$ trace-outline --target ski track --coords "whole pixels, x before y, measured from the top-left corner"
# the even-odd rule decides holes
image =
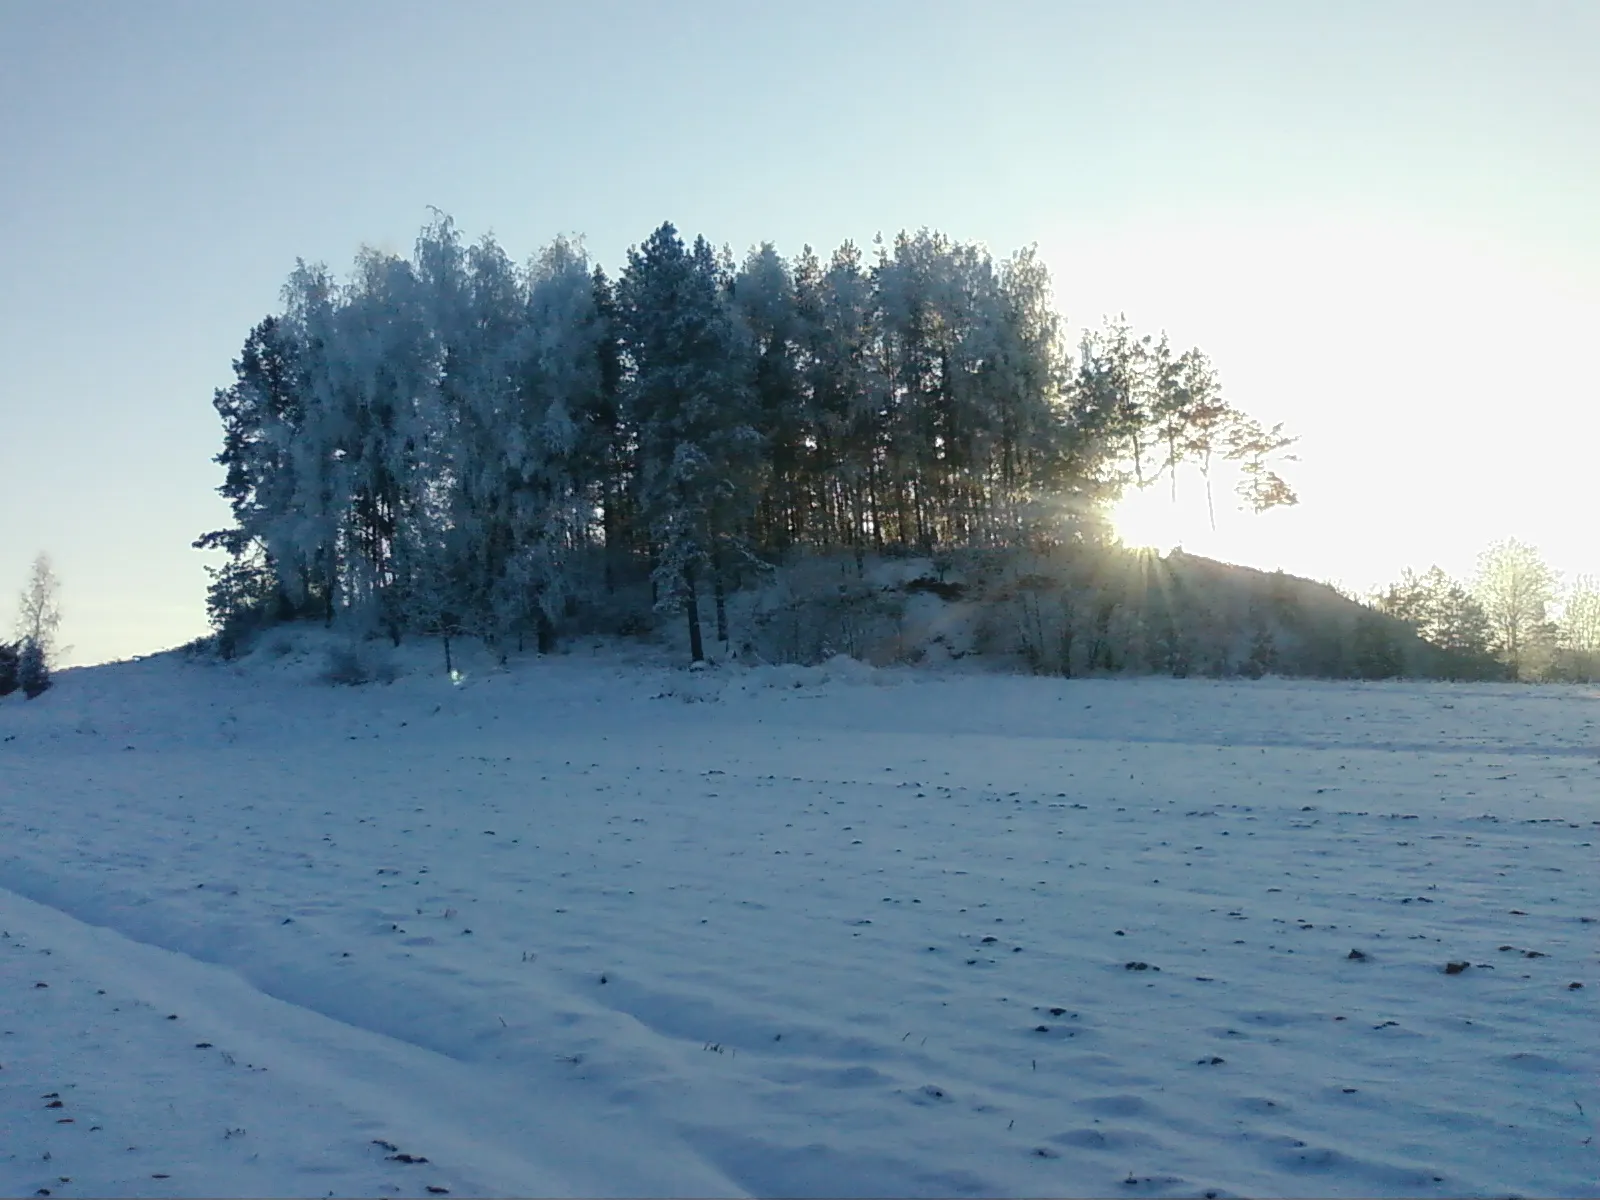
[[[162,659],[63,674],[49,701],[0,709],[0,1187],[5,1194],[428,1194],[672,1194],[1585,1195],[1600,1186],[1595,835],[1600,829],[1599,692],[1578,688],[938,677],[882,672],[852,683],[774,672],[684,674],[600,659],[530,661],[458,688],[427,677],[349,692]],[[429,1162],[397,1163],[379,1141]]]

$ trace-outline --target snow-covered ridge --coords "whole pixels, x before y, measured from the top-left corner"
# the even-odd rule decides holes
[[[583,646],[553,658],[463,658],[452,682],[428,643],[400,648],[392,683],[350,688],[320,683],[328,646],[301,630],[295,642],[229,665],[170,656],[64,673],[38,702],[0,702],[0,1187],[7,1194],[486,1193],[1581,1195],[1599,1173],[1595,835],[1600,832],[1600,693],[1582,688],[942,675],[832,660],[824,666],[681,669],[643,647]]]

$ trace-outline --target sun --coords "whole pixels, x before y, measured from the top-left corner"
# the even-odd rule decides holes
[[[1166,488],[1157,486],[1143,489],[1129,489],[1111,507],[1108,515],[1112,531],[1126,548],[1166,552],[1185,543],[1186,535],[1193,536],[1191,515],[1179,504],[1174,504]]]

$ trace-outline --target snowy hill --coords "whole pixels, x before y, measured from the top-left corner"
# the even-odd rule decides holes
[[[63,673],[39,701],[0,700],[0,1192],[12,1195],[286,1194],[1587,1195],[1600,1177],[1596,834],[1600,829],[1600,693],[1582,688],[942,675],[859,664],[674,670],[645,647],[465,664],[457,684],[438,675],[431,645],[402,646],[387,686],[326,687],[324,646],[301,630],[233,665],[170,656]]]

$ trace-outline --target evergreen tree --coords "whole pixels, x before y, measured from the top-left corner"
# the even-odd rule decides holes
[[[770,242],[752,250],[732,284],[733,303],[751,358],[752,417],[765,446],[766,468],[754,536],[780,555],[804,536],[810,514],[804,491],[807,482],[808,448],[814,441],[816,424],[800,361],[802,334],[794,278]]]
[[[280,571],[265,537],[273,518],[291,505],[293,486],[289,449],[304,419],[303,403],[297,389],[294,348],[278,318],[269,316],[252,329],[234,366],[235,381],[229,388],[216,390],[212,401],[224,425],[223,449],[213,460],[225,469],[224,480],[217,490],[228,500],[235,521],[231,528],[205,533],[192,544],[199,549],[224,549],[236,562],[256,557],[277,582]],[[291,596],[305,593],[309,581],[289,563],[288,570],[296,575],[292,585],[275,587],[274,615],[289,615],[293,610]]]
[[[720,593],[725,572],[738,561],[758,562],[747,529],[755,504],[761,443],[753,422],[744,346],[737,336],[715,254],[702,237],[687,251],[673,226],[667,222],[631,254],[618,290],[619,321],[631,370],[625,391],[630,422],[638,439],[638,503],[656,561],[653,575],[664,609],[686,611],[693,660],[704,658],[698,603],[698,581],[709,570]]]
[[[286,495],[273,497],[263,516],[261,535],[278,570],[280,584],[295,611],[317,610],[330,623],[341,601],[341,534],[351,495],[350,431],[345,427],[346,406],[341,403],[336,283],[323,265],[298,262],[284,289],[285,311],[279,322],[288,342],[293,346],[295,406],[288,412],[298,420],[292,427],[273,421],[268,441],[281,447],[285,460],[281,478]]]
[[[1354,666],[1357,675],[1362,679],[1378,680],[1398,677],[1404,673],[1404,661],[1391,623],[1383,614],[1364,608],[1357,616],[1353,637]]]
[[[1442,671],[1453,677],[1479,678],[1492,674],[1491,633],[1487,616],[1470,592],[1436,565],[1420,576],[1407,568],[1400,579],[1372,599],[1373,608],[1410,626],[1428,643],[1445,654]]]
[[[811,526],[819,546],[848,545],[856,551],[859,560],[867,545],[882,548],[885,533],[880,504],[884,494],[885,386],[875,349],[873,288],[856,245],[847,242],[834,252],[825,270],[807,248],[794,267],[795,303],[804,344],[802,371],[814,422],[816,444],[810,470],[821,512]]]
[[[1182,356],[1176,366],[1177,403],[1181,406],[1177,420],[1184,457],[1196,464],[1203,478],[1209,524],[1214,532],[1216,526],[1212,473],[1217,456],[1226,450],[1228,432],[1242,415],[1223,399],[1217,375],[1208,358],[1196,348]]]
[[[30,637],[23,642],[18,661],[17,678],[24,695],[31,701],[53,686],[45,646],[39,640]]]
[[[274,585],[271,575],[259,558],[252,558],[241,555],[233,558],[219,567],[206,566],[210,579],[206,599],[208,616],[216,633],[217,650],[223,659],[232,659],[239,650],[241,642],[251,629],[264,621],[270,615],[270,595]]]
[[[9,643],[0,643],[0,697],[7,696],[18,689],[20,682],[19,675],[20,643],[13,642]]]
[[[1227,428],[1225,436],[1225,459],[1240,464],[1241,478],[1237,488],[1238,494],[1252,512],[1260,513],[1274,507],[1296,505],[1299,497],[1273,468],[1274,461],[1295,457],[1284,453],[1298,439],[1284,434],[1282,422],[1267,429],[1257,421],[1239,413]]]

